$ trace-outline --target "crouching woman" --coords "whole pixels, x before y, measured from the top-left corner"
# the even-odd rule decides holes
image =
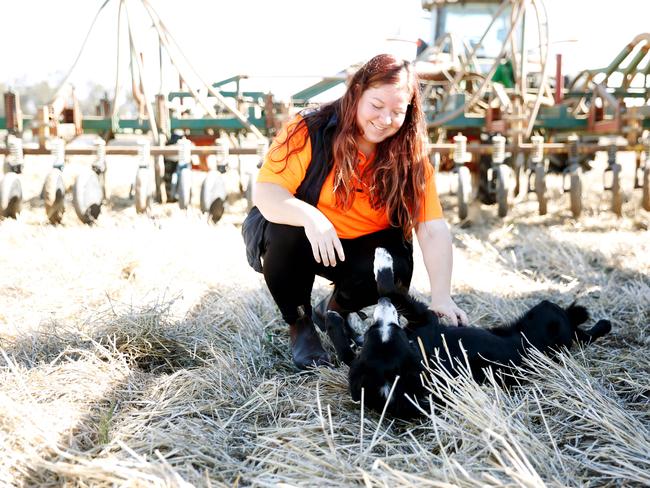
[[[243,231],[249,263],[263,273],[270,292],[290,330],[293,362],[301,369],[328,363],[329,359],[321,344],[312,319],[321,327],[326,310],[336,310],[344,316],[376,302],[378,298],[373,268],[375,247],[385,247],[393,257],[395,279],[402,286],[409,288],[413,270],[412,233],[416,233],[430,281],[431,291],[430,308],[453,324],[467,323],[466,315],[451,299],[452,248],[450,236],[436,191],[433,167],[429,163],[425,147],[426,133],[417,77],[411,65],[384,53],[373,58],[358,70],[341,98],[316,110],[299,115],[284,128],[271,145],[256,182],[253,209],[244,223]],[[315,274],[334,282],[333,292],[312,311],[311,296]]]

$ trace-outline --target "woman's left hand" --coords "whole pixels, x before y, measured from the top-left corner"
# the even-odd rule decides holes
[[[432,297],[431,304],[429,308],[435,312],[441,318],[443,318],[453,326],[464,326],[468,324],[468,318],[466,313],[458,307],[450,296],[444,297]]]

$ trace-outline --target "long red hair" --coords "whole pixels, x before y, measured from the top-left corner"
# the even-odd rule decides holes
[[[385,207],[390,224],[395,227],[401,227],[406,237],[410,239],[413,230],[417,223],[424,197],[425,181],[425,166],[428,162],[425,144],[426,138],[425,122],[417,76],[411,64],[388,54],[380,54],[371,59],[356,72],[350,81],[347,91],[341,98],[310,113],[304,114],[302,119],[289,130],[285,141],[281,141],[280,146],[286,145],[289,150],[289,141],[295,134],[304,134],[307,118],[314,117],[315,125],[326,124],[334,114],[338,117],[332,145],[334,186],[337,206],[344,210],[350,208],[355,196],[355,180],[364,182],[369,189],[371,206],[376,209]],[[356,120],[359,100],[366,89],[386,84],[401,85],[405,80],[411,96],[403,124],[396,134],[377,144],[375,158],[365,175],[357,172],[357,155],[359,150],[356,138],[362,134]],[[294,147],[288,154],[299,152],[302,147]]]

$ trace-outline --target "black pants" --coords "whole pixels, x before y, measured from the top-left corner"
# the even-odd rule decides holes
[[[401,229],[392,228],[352,239],[341,239],[346,261],[341,262],[337,259],[337,264],[333,267],[326,267],[314,260],[311,246],[302,227],[277,224],[269,222],[264,233],[265,249],[263,256],[263,273],[268,287],[285,321],[290,324],[294,323],[298,317],[297,308],[302,305],[307,313],[311,314],[311,294],[315,276],[319,275],[334,282],[334,298],[341,309],[350,312],[357,311],[376,302],[378,297],[374,273],[374,255],[376,247],[384,247],[393,256],[393,268],[396,281],[408,288],[412,277],[413,269],[413,251],[412,242],[405,240]]]

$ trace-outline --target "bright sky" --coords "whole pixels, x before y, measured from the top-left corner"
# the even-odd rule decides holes
[[[205,81],[215,81],[243,73],[253,75],[332,75],[348,66],[386,50],[386,37],[404,36],[414,39],[430,32],[420,7],[420,0],[229,0],[225,1],[191,0],[149,0]],[[3,20],[0,36],[3,51],[0,66],[0,81],[14,86],[49,79],[54,84],[72,65],[92,20],[103,0],[9,0],[3,2]],[[546,0],[552,39],[559,41],[572,39],[578,42],[554,44],[555,49],[563,51],[568,68],[598,67],[608,63],[636,34],[650,30],[650,0]],[[111,0],[102,12],[72,79],[80,88],[90,79],[112,88],[115,80],[116,62],[117,0]],[[152,46],[154,33],[139,0],[128,0],[130,14],[136,24],[136,38],[142,46]],[[152,67],[147,76],[154,79],[159,75],[157,50],[150,51],[144,61]],[[128,60],[123,52],[122,81],[128,81]],[[283,81],[287,87],[303,88],[305,80]],[[261,84],[278,85],[278,81],[260,80]],[[127,45],[126,28],[123,28],[123,46]]]

